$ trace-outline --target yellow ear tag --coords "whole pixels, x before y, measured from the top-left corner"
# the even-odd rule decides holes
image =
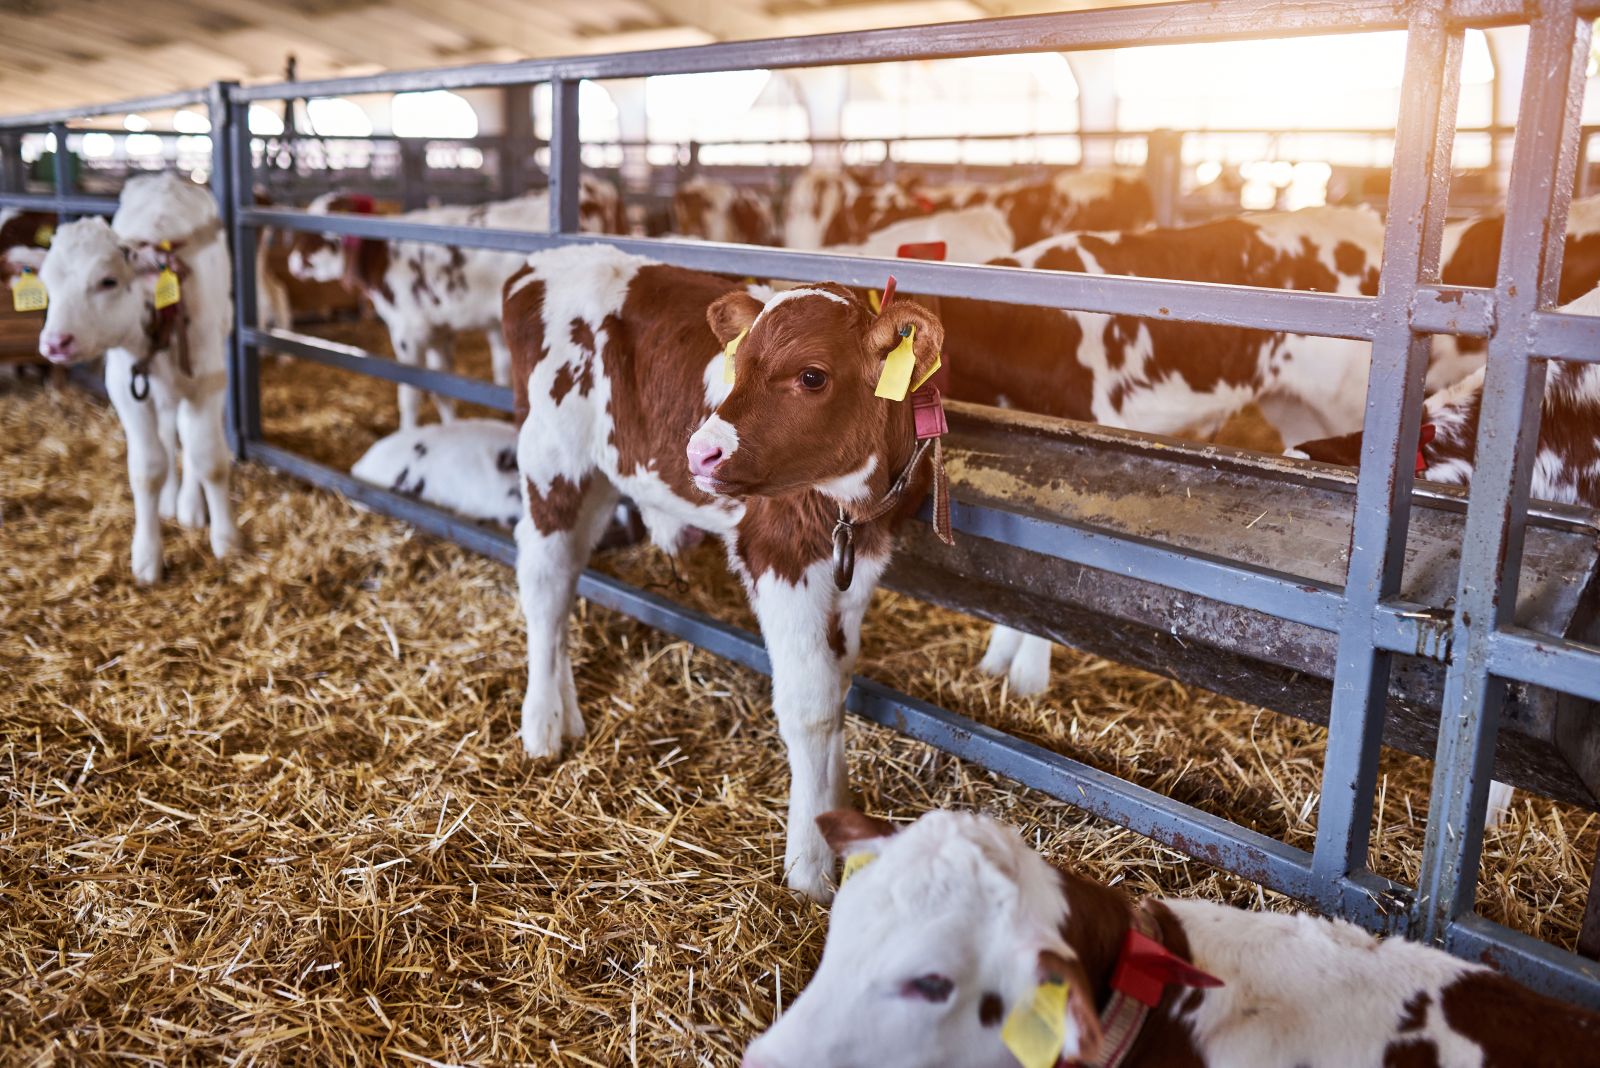
[[[725,344],[723,351],[724,362],[723,375],[723,384],[732,386],[735,382],[735,354],[740,343],[749,331],[746,327],[735,337]]]
[[[912,386],[912,392],[919,390],[939,370],[942,365],[942,353],[938,353],[935,357],[933,364]]]
[[[1065,1020],[1068,991],[1067,984],[1059,982],[1045,982],[1035,987],[1030,998],[1019,1003],[1008,1016],[1003,1025],[1001,1035],[1003,1042],[1024,1068],[1054,1068],[1060,1058],[1065,1042]]]
[[[862,869],[876,859],[876,854],[865,851],[858,851],[847,856],[844,861],[840,882],[841,886]]]
[[[41,279],[30,270],[26,270],[12,285],[13,305],[17,312],[29,312],[46,310],[48,306],[48,293]]]
[[[871,309],[875,315],[881,313],[881,299],[878,290],[874,289],[868,291],[868,301]]]
[[[178,276],[170,267],[166,267],[158,274],[154,294],[154,307],[158,310],[177,304],[181,300],[180,286]]]
[[[911,377],[914,369],[914,349],[915,325],[909,323],[899,343],[886,359],[875,392],[876,397],[898,401],[904,401],[909,390]]]
[[[34,243],[37,247],[48,248],[52,243],[55,231],[55,227],[47,223],[42,224],[38,227],[34,236]]]

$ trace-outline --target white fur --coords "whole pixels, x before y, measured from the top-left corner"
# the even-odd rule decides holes
[[[992,206],[981,205],[957,210],[943,211],[892,223],[874,232],[863,243],[831,246],[826,251],[844,254],[894,259],[900,245],[943,240],[946,244],[946,261],[982,264],[1010,254],[1014,246],[1013,234],[1004,214]]]
[[[869,480],[878,467],[877,455],[871,455],[859,469],[823,482],[816,487],[824,495],[842,503],[849,504],[861,501],[867,497],[870,491]]]
[[[129,178],[110,226],[96,217],[60,226],[38,272],[51,297],[40,344],[47,355],[50,340],[73,335],[76,360],[106,355],[106,386],[127,438],[129,476],[134,502],[132,572],[140,584],[157,583],[163,574],[161,518],[175,518],[190,526],[203,525],[209,512],[212,550],[222,558],[239,545],[228,488],[230,460],[222,419],[227,385],[226,344],[231,326],[230,262],[224,234],[213,228],[219,216],[209,190],[170,172]],[[160,240],[175,243],[190,272],[182,284],[192,376],[181,371],[175,353],[161,353],[148,363],[149,396],[141,402],[131,396],[132,367],[148,353],[144,321],[153,308],[155,272],[136,268]],[[183,450],[182,483],[178,481],[178,450]]]
[[[697,446],[720,450],[724,459],[731,459],[738,449],[739,443],[736,428],[718,415],[712,415],[701,424],[690,437],[688,444],[691,449]],[[715,493],[715,487],[701,476],[695,475],[696,486],[709,493]]]
[[[802,286],[778,293],[766,301],[761,312],[757,316],[749,329],[754,330],[768,312],[788,301],[804,297],[819,297],[844,305],[849,303],[845,298],[828,290],[806,286]]]
[[[897,834],[851,847],[876,855],[842,890],[836,899],[821,965],[800,998],[747,1050],[745,1068],[807,1068],[814,1065],[861,1065],[876,1068],[914,1068],[934,1064],[981,1068],[1015,1068],[997,1027],[981,1024],[977,1007],[984,993],[998,994],[1008,1011],[1032,989],[1040,949],[1074,957],[1060,935],[1070,909],[1055,872],[1010,829],[983,815],[932,811]],[[1439,991],[1461,977],[1487,970],[1434,949],[1395,939],[1381,942],[1351,924],[1303,916],[1247,912],[1207,901],[1164,901],[1182,926],[1194,963],[1226,984],[1207,991],[1188,1020],[1196,1049],[1204,1063],[1229,1068],[1350,1068],[1380,1065],[1413,996],[1430,994],[1421,1029],[1402,1036],[1434,1042],[1442,1068],[1482,1068],[1483,1050],[1448,1026],[1440,1009]],[[905,995],[906,982],[929,973],[952,979],[954,991],[943,1004]],[[1079,1052],[1079,1036],[1069,1013],[1063,1058],[1070,1062]]]
[[[351,469],[352,474],[363,481],[411,495],[438,506],[475,519],[515,525],[522,511],[515,456],[517,431],[512,424],[492,419],[466,419],[399,431],[375,442]]]

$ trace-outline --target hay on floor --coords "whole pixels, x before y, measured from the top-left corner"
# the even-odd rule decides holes
[[[167,582],[149,591],[132,586],[127,561],[131,520],[120,430],[111,411],[76,391],[0,383],[1,648],[0,785],[0,1049],[20,1063],[213,1062],[727,1065],[804,983],[820,952],[827,914],[779,885],[787,772],[763,680],[614,614],[583,606],[574,625],[574,661],[590,737],[558,761],[530,763],[516,746],[524,640],[509,570],[293,482],[246,466],[234,481],[247,552],[224,565],[210,558],[203,533],[167,527]],[[1019,703],[974,670],[984,632],[974,621],[881,592],[869,617],[862,670],[896,686],[1302,846],[1311,844],[1324,736],[1318,729],[1094,658],[1058,653],[1055,687],[1041,700]],[[937,805],[982,807],[1010,820],[1044,851],[1134,891],[1197,895],[1248,906],[1289,907],[1282,899],[884,730],[850,722],[851,780],[869,810],[906,818]],[[1597,822],[1586,813],[1526,797],[1486,846],[1483,913],[1567,947],[1574,943]],[[393,387],[314,367],[267,365],[269,432],[345,465],[393,424]],[[1414,879],[1426,812],[1428,764],[1386,753],[1373,858],[1383,873]],[[688,602],[749,625],[737,586],[710,548],[682,562]],[[651,549],[613,555],[604,566],[635,581],[671,585],[672,569]]]

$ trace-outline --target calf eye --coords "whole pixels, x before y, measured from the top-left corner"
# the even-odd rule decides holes
[[[826,371],[816,368],[807,368],[799,373],[799,380],[802,387],[810,391],[819,391],[827,384],[828,378]]]
[[[103,290],[109,290],[117,287],[119,283],[115,277],[105,277],[100,280],[99,284],[99,288]]]
[[[908,981],[903,990],[904,996],[915,997],[934,1003],[942,1003],[949,998],[953,990],[953,982],[946,977],[936,974],[928,974]]]

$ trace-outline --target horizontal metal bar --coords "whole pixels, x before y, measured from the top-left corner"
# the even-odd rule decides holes
[[[45,194],[27,194],[0,192],[0,206],[27,210],[76,215],[99,214],[113,214],[118,206],[118,198],[77,195],[61,197]]]
[[[1488,672],[1493,675],[1539,686],[1600,702],[1600,648],[1571,640],[1540,635],[1517,628],[1498,631],[1488,637]]]
[[[1594,1010],[1600,1010],[1600,964],[1473,914],[1455,918],[1446,929],[1445,946],[1453,954],[1470,961],[1488,964],[1514,980],[1553,997]]]
[[[1412,329],[1418,332],[1487,338],[1492,334],[1495,321],[1495,293],[1489,289],[1446,286],[1420,286],[1416,292],[1410,311]]]
[[[800,281],[835,281],[861,287],[881,286],[889,273],[895,274],[901,292],[1061,307],[1110,314],[1119,314],[1365,340],[1372,331],[1372,298],[1154,279],[802,252],[744,245],[518,231],[411,223],[376,216],[326,215],[277,209],[241,211],[242,220],[250,225],[523,252],[530,252],[577,243],[608,245],[662,262],[714,272]]]
[[[511,389],[465,376],[405,364],[358,347],[290,331],[247,329],[244,333],[244,343],[266,350],[286,354],[355,373],[419,387],[435,393],[509,413],[515,409]]]
[[[1600,317],[1552,312],[1538,312],[1533,315],[1530,333],[1531,352],[1534,356],[1581,362],[1600,362]]]
[[[165,94],[119,101],[78,105],[21,115],[8,116],[0,115],[0,129],[24,129],[104,115],[117,115],[148,111],[166,111],[202,103],[206,100],[206,89],[198,88]]]
[[[951,502],[952,527],[962,533],[1118,574],[1126,574],[1201,597],[1255,610],[1328,631],[1338,627],[1342,598],[1339,588],[1301,577],[1260,569],[1146,538],[1112,532],[1057,519],[1045,520],[997,508],[967,504],[958,499]]]
[[[242,87],[234,97],[247,101],[481,86],[522,85],[559,79],[608,79],[762,68],[769,69],[1051,51],[1132,47],[1164,43],[1218,41],[1406,29],[1412,4],[1407,0],[1306,0],[1263,4],[1260,0],[1213,0],[1204,4],[1159,4],[876,30],[725,43],[667,49],[535,60]],[[1461,25],[1484,26],[1526,21],[1523,0],[1455,0],[1449,17]]]
[[[1411,602],[1391,601],[1378,604],[1373,623],[1372,641],[1376,648],[1448,663],[1452,645],[1452,620],[1449,611]]]

